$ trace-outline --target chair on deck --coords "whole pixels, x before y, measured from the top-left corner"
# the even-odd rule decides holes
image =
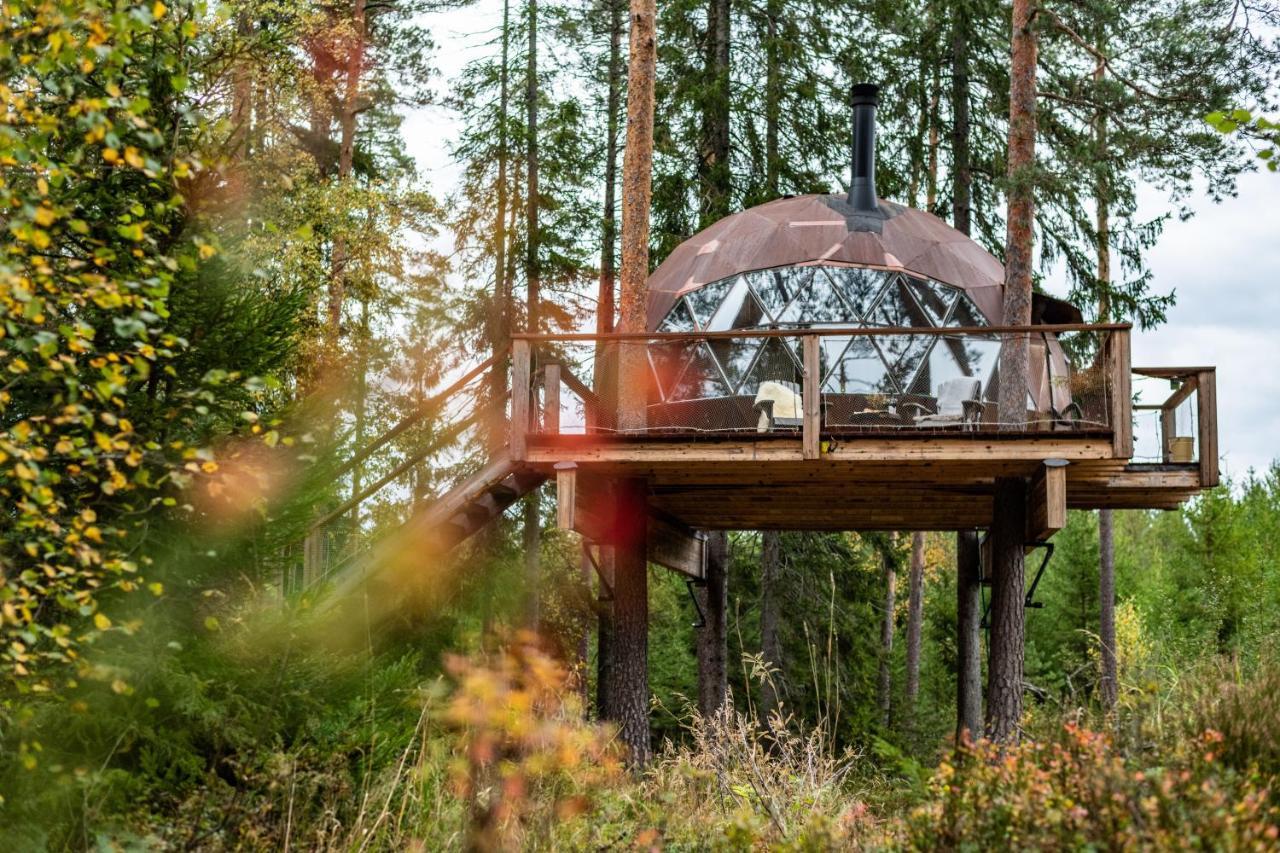
[[[776,426],[801,427],[803,422],[803,402],[798,383],[782,381],[766,381],[759,384],[753,407],[759,414],[757,424],[757,432],[772,432]]]
[[[916,403],[906,403],[903,407],[916,409],[918,413],[913,418],[915,425],[919,427],[935,427],[958,426],[968,429],[974,428],[980,423],[985,405],[979,398],[981,383],[979,379],[967,377],[959,377],[942,382],[939,387],[935,411],[929,411],[926,407]]]

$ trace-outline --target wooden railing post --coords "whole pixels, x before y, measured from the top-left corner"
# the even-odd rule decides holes
[[[547,434],[554,435],[560,433],[560,407],[561,365],[555,361],[545,365],[544,373],[543,431]]]
[[[1197,405],[1199,449],[1199,463],[1201,484],[1206,487],[1212,487],[1219,484],[1219,476],[1216,395],[1216,371],[1210,369],[1197,372]]]
[[[529,423],[531,388],[531,349],[529,340],[517,339],[512,342],[512,349],[511,420],[509,446],[511,458],[515,461],[522,461],[526,458]]]
[[[1109,412],[1113,437],[1113,451],[1115,458],[1130,459],[1133,454],[1132,409],[1132,384],[1129,330],[1118,329],[1109,332],[1106,343],[1111,396]]]
[[[821,385],[820,360],[819,356],[820,338],[816,335],[809,334],[802,337],[803,353],[803,370],[802,403],[803,409],[802,432],[802,455],[804,459],[819,459],[821,454],[820,449],[821,412],[820,399]]]

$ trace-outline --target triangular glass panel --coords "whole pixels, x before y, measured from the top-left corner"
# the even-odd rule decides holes
[[[823,267],[823,271],[829,276],[858,319],[867,318],[891,274],[882,271],[862,268],[836,267]]]
[[[779,267],[750,273],[745,276],[771,319],[777,321],[786,307],[795,297],[812,279],[815,271],[813,267]]]
[[[761,340],[753,338],[736,338],[732,339],[715,339],[708,342],[710,349],[720,365],[723,374],[728,381],[731,393],[737,393],[743,379],[750,369],[761,346]]]
[[[696,327],[693,316],[682,297],[675,304],[659,326],[658,331],[662,332],[683,333],[696,331]]]
[[[731,393],[709,348],[705,342],[692,345],[687,365],[667,395],[667,400],[691,400],[727,396]]]
[[[686,342],[657,340],[650,342],[647,349],[650,365],[660,397],[664,400],[670,399],[673,390],[688,361],[691,344]]]
[[[741,276],[732,281],[732,285],[724,294],[723,299],[713,313],[709,321],[703,328],[709,331],[724,331],[741,328],[753,328],[767,323],[763,309],[753,295],[747,283]]]
[[[988,321],[967,295],[960,293],[957,298],[953,309],[943,325],[950,327],[984,327],[989,325]]]
[[[705,330],[716,310],[720,305],[723,298],[737,279],[726,279],[708,284],[687,294],[685,298],[699,327]]]
[[[870,336],[860,335],[848,337],[840,336],[824,338],[822,342],[822,357],[825,376],[822,388],[824,393],[843,394],[874,394],[891,392],[895,390],[884,363]]]
[[[899,276],[886,288],[880,299],[873,308],[868,324],[873,326],[903,328],[928,327],[932,325],[908,288],[906,279]]]
[[[952,305],[958,294],[957,290],[930,280],[913,278],[908,277],[907,286],[915,298],[916,302],[924,311],[933,325],[941,326],[945,320]]]
[[[767,338],[759,350],[759,355],[750,370],[749,376],[740,388],[739,393],[754,395],[758,390],[761,383],[768,381],[782,382],[802,386],[803,373],[800,362],[793,349],[795,341],[787,342],[777,338]]]
[[[931,335],[887,335],[877,337],[876,342],[890,367],[889,372],[898,387],[904,389],[910,386],[911,382],[924,359],[933,340]]]
[[[839,294],[835,286],[825,274],[819,273],[805,286],[799,291],[791,302],[777,319],[783,324],[810,327],[833,326],[851,326],[859,324],[857,318]]]

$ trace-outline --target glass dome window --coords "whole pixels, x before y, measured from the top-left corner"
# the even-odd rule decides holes
[[[735,329],[908,328],[984,327],[990,324],[962,290],[923,278],[867,268],[827,266],[800,266],[753,271],[709,284],[679,298],[657,330],[661,332],[731,331]],[[823,390],[825,394],[934,395],[942,382],[959,377],[975,377],[988,389],[998,360],[999,342],[997,336],[869,335],[824,336],[820,349]],[[683,365],[667,367],[663,372],[680,376],[679,381],[659,383],[665,401],[694,399],[717,395],[752,395],[762,381],[798,382],[802,372],[799,338],[721,339],[681,347]]]

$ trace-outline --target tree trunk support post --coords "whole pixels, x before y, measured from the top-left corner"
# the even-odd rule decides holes
[[[728,537],[725,531],[712,531],[707,534],[707,555],[705,583],[696,589],[704,615],[704,624],[697,634],[698,710],[703,717],[713,717],[724,705],[727,694],[727,601]]]
[[[616,513],[613,591],[613,635],[610,648],[612,659],[608,681],[610,715],[619,725],[621,741],[629,748],[631,767],[640,768],[648,764],[652,757],[649,721],[648,640],[647,538],[648,516],[646,482],[638,479],[622,479],[615,483]]]
[[[992,595],[990,613],[990,640],[986,724],[986,735],[996,742],[1012,742],[1017,740],[1022,711],[1023,677],[1025,650],[1025,546],[1027,503],[1027,485],[1023,478],[1006,478],[996,479],[991,541]]]
[[[962,530],[957,533],[956,547],[957,577],[957,742],[961,742],[966,736],[971,740],[977,740],[982,734],[981,629],[981,563],[978,532],[974,530]]]

